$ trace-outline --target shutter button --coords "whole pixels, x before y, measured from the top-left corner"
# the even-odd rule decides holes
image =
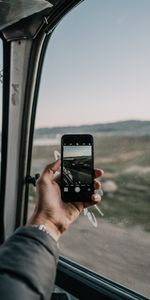
[[[75,187],[75,192],[78,193],[80,192],[80,187]]]

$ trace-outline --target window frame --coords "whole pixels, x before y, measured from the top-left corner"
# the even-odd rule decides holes
[[[100,299],[113,300],[149,300],[145,297],[111,280],[106,277],[100,275],[64,257],[60,256],[58,265],[57,269],[56,284],[57,285],[73,295],[81,300],[88,299],[94,300],[102,298]]]
[[[115,300],[144,300],[149,299],[131,290],[126,287],[119,284],[86,268],[64,257],[60,256],[57,268],[56,285],[64,289],[68,292],[77,297],[84,300],[85,298],[96,299],[100,299],[97,297],[102,297],[102,299]],[[35,119],[38,99],[38,94],[41,76],[42,70],[46,49],[48,45],[51,34],[45,39],[43,46],[39,63],[36,82],[36,86],[34,96],[32,111],[30,132],[29,141],[28,155],[27,168],[27,175],[30,174],[32,157],[33,140]],[[25,224],[27,220],[28,211],[29,193],[29,184],[27,182],[25,190],[25,200],[24,205],[23,224]],[[50,27],[48,32],[53,33]],[[81,1],[73,1],[76,2],[83,2]],[[62,17],[60,15],[60,20]],[[66,14],[67,10],[64,14]],[[19,219],[18,222],[19,225]]]

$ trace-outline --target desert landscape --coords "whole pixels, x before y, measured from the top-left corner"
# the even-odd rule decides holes
[[[94,227],[88,218],[83,213],[80,217],[68,231],[63,236],[60,241],[61,254],[89,268],[94,271],[111,279],[148,297],[150,293],[150,202],[150,136],[147,134],[108,134],[103,135],[96,132],[94,135],[95,145],[95,166],[104,169],[105,173],[102,179],[102,186],[104,193],[103,200],[99,206],[104,215],[102,218],[97,209],[91,207],[90,212],[93,213],[97,221],[98,226]],[[54,150],[60,151],[60,146],[58,142],[56,145],[37,145],[37,142],[33,148],[32,175],[41,171],[45,165],[54,160]],[[31,187],[30,192],[29,215],[34,207],[34,189]]]

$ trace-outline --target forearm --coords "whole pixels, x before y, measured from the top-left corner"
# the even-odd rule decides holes
[[[52,292],[54,283],[58,258],[58,250],[56,242],[47,234],[35,228],[26,227],[22,227],[1,247],[0,252],[0,299],[13,299],[17,300],[32,299],[41,299],[41,298],[45,300],[49,299]]]

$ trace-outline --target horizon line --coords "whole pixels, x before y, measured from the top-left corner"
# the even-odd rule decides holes
[[[147,119],[122,119],[124,120],[109,121],[104,122],[100,123],[102,122],[97,123],[99,122],[93,123],[87,123],[77,124],[79,125],[75,124],[71,124],[65,125],[67,124],[61,125],[55,125],[51,127],[49,126],[39,126],[35,127],[35,129],[39,129],[54,128],[60,128],[65,127],[63,128],[72,127],[80,127],[87,126],[102,125],[113,124],[118,123],[133,122],[150,122],[150,118],[149,120]]]

